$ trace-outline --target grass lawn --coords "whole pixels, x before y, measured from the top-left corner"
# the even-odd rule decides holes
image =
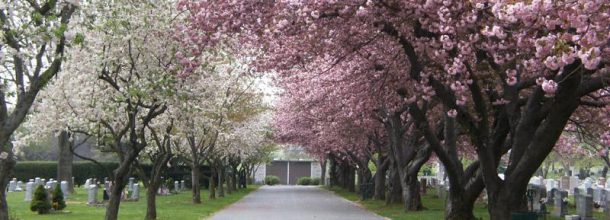
[[[401,204],[386,205],[384,201],[368,200],[364,201],[360,201],[360,197],[356,193],[350,192],[342,188],[337,187],[329,188],[325,188],[351,201],[354,201],[360,204],[367,209],[380,215],[395,220],[437,220],[444,219],[444,213],[445,201],[433,195],[437,195],[433,190],[429,190],[427,194],[422,196],[422,202],[427,209],[422,211],[405,213],[403,210]],[[474,215],[479,218],[489,220],[489,216],[485,204],[479,204],[475,204]],[[576,210],[573,204],[573,197],[569,196],[569,204],[568,214],[576,214]],[[595,219],[605,219],[603,213],[595,211],[593,212]],[[546,219],[551,220],[559,220],[563,218],[556,218],[548,214]],[[547,207],[551,213],[552,207]],[[542,217],[538,219],[543,219]]]
[[[157,211],[158,219],[163,220],[171,219],[186,220],[200,220],[223,208],[228,205],[237,201],[249,193],[260,187],[251,185],[247,188],[231,194],[227,194],[224,198],[219,198],[215,200],[208,200],[208,195],[207,191],[202,190],[202,204],[191,204],[191,191],[187,191],[167,196],[157,196]],[[7,199],[9,207],[9,212],[18,219],[23,220],[53,220],[57,219],[68,220],[99,219],[103,219],[105,214],[105,207],[93,207],[87,206],[87,194],[84,189],[78,188],[76,194],[71,195],[67,201],[67,205],[65,213],[56,213],[44,215],[39,215],[29,210],[29,202],[24,202],[24,192],[16,192],[8,193]],[[146,208],[146,201],[145,190],[142,189],[139,202],[121,202],[119,213],[119,219],[123,220],[144,219]],[[102,198],[101,190],[99,192],[98,199]]]

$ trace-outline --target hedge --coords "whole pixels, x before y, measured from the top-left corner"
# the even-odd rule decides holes
[[[23,161],[16,164],[12,178],[16,178],[21,181],[26,182],[30,179],[38,177],[47,179],[51,178],[55,179],[57,176],[57,161]],[[95,177],[102,181],[104,177],[107,177],[107,173],[97,165],[91,162],[85,161],[75,161],[73,164],[73,174],[76,185],[84,184],[86,179]],[[189,166],[176,166],[170,168],[165,176],[177,180],[185,180],[187,187],[191,185],[190,177],[191,175]],[[202,173],[200,181],[202,185],[207,187],[210,173],[210,168],[207,166],[203,166],[199,169]],[[100,162],[109,172],[111,172],[118,167],[118,162]],[[151,165],[144,164],[143,169],[148,172],[152,169]]]

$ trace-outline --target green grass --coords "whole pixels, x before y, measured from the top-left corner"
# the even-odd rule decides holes
[[[157,196],[157,214],[159,220],[169,219],[190,220],[199,220],[204,218],[232,203],[237,201],[249,193],[257,189],[260,186],[248,186],[248,188],[240,190],[231,194],[226,194],[225,198],[218,198],[215,200],[208,200],[208,195],[207,191],[202,190],[202,204],[191,204],[191,191],[185,191],[177,194],[166,196]],[[86,206],[87,195],[85,190],[78,188],[76,194],[71,195],[67,201],[67,206],[64,213],[55,213],[44,215],[39,215],[29,210],[29,202],[24,202],[24,192],[16,192],[8,193],[7,201],[9,206],[9,211],[14,216],[22,220],[53,220],[57,219],[68,220],[97,219],[103,219],[105,214],[105,207],[98,207]],[[139,202],[130,202],[122,201],[120,206],[119,215],[119,219],[124,220],[143,219],[146,211],[146,202],[145,191],[142,190]],[[101,190],[98,199],[102,198]]]
[[[353,192],[350,192],[342,188],[337,187],[329,188],[325,188],[348,200],[356,202],[360,204],[367,209],[379,215],[395,220],[435,220],[444,219],[444,213],[445,201],[435,196],[436,194],[434,190],[429,190],[427,194],[422,196],[422,202],[426,208],[426,210],[414,212],[404,212],[401,204],[396,204],[386,205],[384,201],[370,200],[361,201],[359,195]],[[474,215],[479,218],[486,220],[490,219],[485,204],[478,203],[475,204]],[[576,214],[576,210],[573,204],[573,199],[570,195],[569,199],[568,214]],[[601,212],[594,211],[593,214],[596,219],[605,219],[603,213]],[[561,220],[562,218],[553,217],[548,213],[546,220]],[[549,213],[552,211],[552,205],[547,207]]]

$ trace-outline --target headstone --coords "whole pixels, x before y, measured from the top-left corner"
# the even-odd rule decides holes
[[[606,183],[606,178],[602,177],[601,176],[598,180],[597,186],[598,185],[600,187],[605,187]]]
[[[177,193],[179,190],[179,185],[180,187],[179,182],[180,181],[174,181],[174,189]]]
[[[593,200],[592,196],[588,195],[580,195],[576,200],[576,205],[577,213],[581,218],[581,220],[593,220],[593,212],[592,214],[593,206]]]
[[[105,191],[109,191],[110,189],[110,181],[105,181],[104,184],[104,189]]]
[[[109,199],[109,195],[108,190],[103,190],[103,201],[109,201],[110,197]]]
[[[579,178],[575,176],[571,176],[570,179],[570,191],[575,188],[579,186],[580,184],[580,179],[577,179]]]
[[[554,202],[553,200],[554,205],[554,209],[552,215],[556,217],[564,217],[567,213],[567,205],[564,201],[567,196],[568,196],[568,192],[566,191],[560,190],[556,190],[554,196]]]
[[[129,191],[133,191],[133,187],[135,178],[134,177],[130,177],[129,179],[128,188]]]
[[[608,219],[609,217],[610,219],[610,190],[605,190],[607,189],[603,190],[604,194],[603,192],[602,196],[604,200],[602,204],[603,211]]]
[[[36,177],[34,181],[35,185],[37,186],[42,184],[42,179],[38,177]]]
[[[98,189],[97,185],[93,184],[92,183],[89,187],[88,192],[88,204],[90,205],[97,204],[97,199]]]
[[[181,191],[185,191],[186,189],[185,182],[186,181],[182,180],[180,182],[180,189]]]
[[[593,191],[593,201],[597,203],[599,203],[601,201],[601,197],[602,191],[603,189],[596,186],[594,186]]]
[[[24,186],[22,181],[18,181],[17,183],[17,187],[16,187],[15,191],[19,192],[23,191]]]
[[[569,191],[571,190],[570,185],[570,177],[568,176],[563,176],[562,178],[561,176],[560,183],[560,188],[563,190]]]
[[[566,215],[565,218],[565,220],[580,220],[580,216],[576,215]]]
[[[540,201],[542,197],[542,192],[544,189],[539,185],[535,185],[529,184],[528,187],[528,192],[529,190],[532,194],[531,193],[532,198],[530,199],[531,207],[532,210],[538,212],[541,210],[541,203]]]
[[[131,198],[132,200],[137,201],[139,200],[139,184],[134,184],[132,187],[132,191]]]
[[[60,186],[60,188],[63,194],[64,199],[67,200],[69,195],[69,186],[67,181],[61,181]]]
[[[89,179],[86,179],[84,186],[85,189],[89,189],[89,188],[92,183],[92,179],[91,178],[87,178]]]
[[[17,187],[17,182],[16,178],[12,178],[14,179],[10,181],[9,184],[8,191],[11,192],[15,192]]]
[[[30,201],[32,200],[32,196],[35,183],[33,182],[29,182],[26,184],[25,201]]]

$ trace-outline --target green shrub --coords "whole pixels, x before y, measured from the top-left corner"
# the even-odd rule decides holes
[[[321,181],[321,179],[317,177],[316,178],[312,178],[311,181],[311,183],[309,184],[314,185],[320,185]]]
[[[298,185],[310,185],[312,180],[310,177],[300,177],[297,181]]]
[[[279,177],[271,175],[265,177],[265,184],[270,185],[276,185],[280,183],[280,181]]]
[[[34,212],[38,212],[38,214],[48,214],[51,208],[51,203],[48,197],[48,193],[45,188],[41,185],[39,185],[36,189],[34,193],[34,197],[30,205],[30,210]]]
[[[58,183],[53,192],[52,199],[52,206],[54,210],[63,210],[66,206],[66,204],[64,200],[64,195],[59,184]]]

